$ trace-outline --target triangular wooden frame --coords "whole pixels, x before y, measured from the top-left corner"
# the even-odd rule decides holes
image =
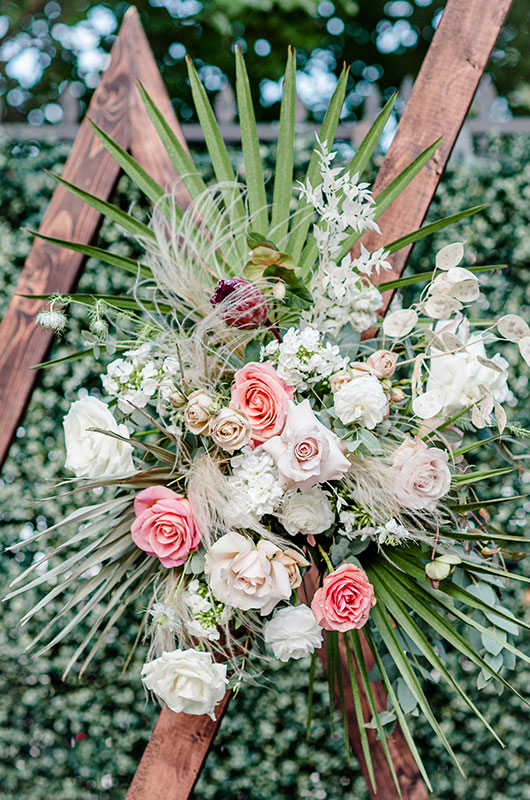
[[[436,156],[380,218],[386,242],[398,238],[421,225],[512,0],[490,0],[486,14],[483,0],[449,0],[376,183],[376,195],[408,163],[439,136],[444,137]],[[182,136],[135,8],[129,8],[112,51],[112,63],[95,92],[87,115],[132,154],[161,185],[173,185],[177,176],[159,143],[140,101],[135,82],[140,79],[182,140]],[[162,711],[128,793],[127,800],[184,800],[190,795],[229,698],[229,693],[218,707],[218,721]],[[0,328],[0,465],[4,461],[15,430],[29,400],[37,375],[27,368],[45,358],[52,337],[34,325],[34,317],[41,303],[14,295]],[[32,248],[17,286],[17,294],[67,293],[72,290],[83,267],[83,257],[37,239]],[[67,180],[107,200],[112,195],[120,170],[84,120],[62,174]],[[95,239],[101,220],[100,214],[57,186],[39,231],[45,235],[69,239],[88,244]],[[405,800],[424,800],[428,795],[399,727],[388,740]],[[378,783],[377,800],[395,800],[398,796],[381,748],[370,731],[370,745]],[[346,697],[351,741],[367,779],[350,697]],[[393,271],[396,278],[404,270],[410,248],[393,256]],[[382,709],[386,703],[382,685],[372,684],[377,703]],[[178,200],[185,206],[189,200],[183,190]],[[313,591],[310,575],[305,584],[310,597]],[[377,244],[369,235],[364,239],[368,247]]]

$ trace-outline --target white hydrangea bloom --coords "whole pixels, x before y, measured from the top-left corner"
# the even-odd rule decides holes
[[[301,330],[296,328],[290,328],[284,336],[282,344],[273,339],[262,351],[262,360],[266,359],[273,362],[280,377],[288,384],[294,386],[297,391],[305,391],[309,385],[314,384],[345,368],[349,359],[341,356],[338,346],[323,342],[321,333],[313,327],[307,326]]]
[[[284,493],[279,481],[278,470],[272,457],[259,448],[253,451],[247,447],[241,454],[231,458],[232,476],[228,480],[234,491],[234,495],[231,510],[234,515],[234,524],[237,525],[240,517],[250,514],[259,519],[264,515],[274,512],[278,507],[283,497]]]

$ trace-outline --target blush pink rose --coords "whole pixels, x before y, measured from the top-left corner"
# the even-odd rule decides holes
[[[428,446],[421,439],[406,439],[394,453],[392,457],[392,465],[398,469],[398,485],[400,493],[399,500],[404,507],[416,510],[426,509],[431,510],[435,508],[437,502],[449,491],[451,482],[451,475],[448,465],[448,454],[440,449]]]
[[[253,441],[259,444],[282,432],[286,420],[288,400],[292,399],[294,390],[291,386],[286,385],[279,377],[271,363],[266,362],[262,363],[251,362],[235,373],[235,382],[232,386],[232,400],[246,416],[250,421]]]
[[[318,624],[326,630],[334,630],[342,632],[349,630],[362,628],[368,620],[370,610],[376,603],[373,587],[364,571],[353,564],[346,563],[326,576],[323,582],[323,586],[316,591],[311,604],[311,608]]]
[[[132,538],[136,545],[149,555],[158,557],[164,567],[173,567],[181,565],[190,553],[198,548],[201,537],[201,533],[194,518],[189,502],[186,498],[163,486],[152,486],[138,493],[133,504],[136,518],[131,527]]]

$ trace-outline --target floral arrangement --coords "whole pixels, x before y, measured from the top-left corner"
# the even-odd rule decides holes
[[[503,405],[510,396],[508,361],[495,351],[500,340],[515,343],[530,364],[530,327],[517,315],[473,322],[468,313],[480,295],[480,274],[500,265],[464,267],[464,244],[455,241],[435,254],[432,272],[384,281],[395,251],[481,209],[475,207],[430,224],[370,253],[359,239],[367,231],[381,233],[376,219],[435,153],[436,142],[376,197],[361,177],[393,108],[394,97],[385,106],[350,163],[340,168],[331,149],[346,89],[347,69],[341,75],[303,182],[292,186],[295,84],[294,54],[289,54],[285,78],[272,202],[268,205],[247,75],[241,53],[236,51],[236,73],[246,185],[237,181],[205,93],[190,60],[190,85],[218,181],[207,188],[189,156],[143,88],[139,87],[146,109],[190,197],[185,210],[103,131],[95,129],[103,144],[154,204],[151,225],[58,179],[133,235],[145,252],[139,261],[60,239],[50,240],[130,272],[136,278],[129,297],[51,296],[36,322],[59,333],[67,326],[67,306],[76,302],[88,308],[87,347],[72,356],[111,354],[101,378],[101,398],[85,392],[64,418],[67,471],[76,475],[68,491],[88,493],[91,502],[54,527],[75,532],[16,579],[12,596],[36,586],[49,586],[47,593],[25,617],[26,621],[64,591],[65,609],[37,635],[34,645],[56,627],[46,651],[83,620],[91,621],[90,631],[67,665],[67,674],[84,653],[82,673],[128,605],[140,598],[144,610],[136,644],[144,638],[147,658],[141,677],[146,689],[176,712],[213,715],[226,690],[260,679],[262,660],[310,658],[308,701],[311,709],[316,651],[326,643],[330,694],[346,716],[340,652],[346,657],[362,743],[371,779],[376,785],[365,728],[375,726],[397,783],[386,739],[398,720],[425,780],[430,783],[408,728],[406,714],[422,712],[456,761],[421,683],[444,680],[498,739],[497,734],[445,666],[445,645],[454,647],[478,668],[478,684],[511,688],[505,676],[521,653],[512,641],[524,624],[502,605],[501,590],[507,579],[525,580],[506,569],[507,546],[525,539],[503,532],[490,513],[506,497],[481,499],[477,486],[518,469],[510,447],[529,434],[508,423]],[[416,303],[402,308],[398,297],[382,321],[383,292],[417,283],[425,285]],[[484,445],[502,445],[502,467],[478,471],[468,456]],[[388,710],[378,712],[370,685],[382,679],[388,696]],[[367,696],[373,719],[362,718],[361,692]]]

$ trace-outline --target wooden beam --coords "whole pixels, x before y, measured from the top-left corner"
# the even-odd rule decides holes
[[[125,800],[184,800],[190,796],[228,703],[231,692],[227,692],[216,708],[216,721],[211,720],[208,716],[192,717],[186,714],[176,714],[164,708],[160,715],[130,787]]]
[[[53,337],[35,325],[35,315],[43,304],[39,301],[18,297],[16,293],[31,294],[68,293],[72,291],[84,266],[84,259],[81,255],[37,239],[32,246],[8,310],[0,327],[0,466],[4,460],[16,429],[28,403],[38,374],[29,367],[45,359]],[[179,127],[135,9],[131,7],[126,13],[119,34],[111,52],[111,62],[92,98],[87,115],[125,148],[131,150],[161,184],[171,188],[177,180],[177,175],[140,103],[135,81],[140,80],[163,110],[169,122],[181,136]],[[62,174],[65,179],[104,199],[111,198],[119,173],[119,167],[100,142],[86,119],[82,123]],[[88,244],[94,240],[101,222],[99,213],[59,185],[55,190],[40,228],[42,234]],[[187,204],[187,194],[180,189],[177,197],[183,206]]]
[[[469,108],[512,0],[448,0],[437,29],[425,58],[402,117],[395,137],[387,153],[374,185],[375,196],[387,186],[409,163],[438,138],[443,137],[440,146],[432,159],[378,220],[382,233],[382,238],[372,232],[363,237],[363,242],[370,251],[413,231],[421,226]],[[394,270],[374,276],[374,282],[379,283],[397,278],[403,273],[413,245],[399,251],[390,258]],[[393,292],[385,292],[385,306],[379,312],[383,316]]]

